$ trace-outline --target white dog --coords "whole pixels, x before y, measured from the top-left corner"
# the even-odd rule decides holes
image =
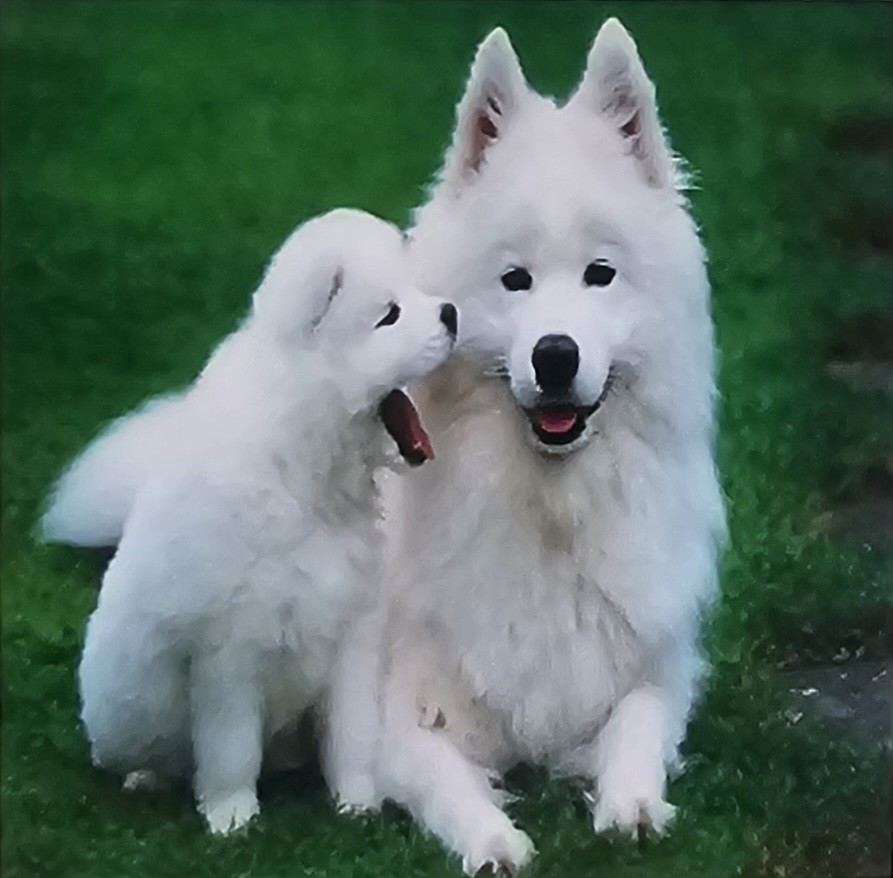
[[[43,524],[49,539],[85,544],[121,541],[104,579],[97,609],[89,621],[80,672],[83,713],[95,763],[128,776],[127,785],[193,773],[198,806],[214,833],[239,828],[258,812],[256,784],[264,748],[324,691],[342,631],[375,575],[378,514],[372,471],[385,449],[379,414],[407,458],[417,464],[432,455],[410,401],[397,388],[428,373],[448,357],[456,331],[456,308],[419,294],[410,282],[406,248],[398,229],[364,213],[343,210],[310,221],[291,236],[273,260],[243,325],[220,345],[192,388],[111,427],[64,476]]]
[[[492,777],[521,760],[584,779],[596,829],[664,829],[674,810],[665,800],[667,770],[675,766],[701,671],[697,640],[701,610],[714,593],[725,518],[714,465],[714,349],[704,254],[681,192],[683,180],[658,120],[654,93],[629,34],[611,19],[595,38],[581,84],[563,107],[529,90],[507,35],[497,28],[480,46],[458,114],[455,136],[429,203],[418,212],[412,247],[421,287],[456,298],[464,319],[456,356],[423,384],[417,400],[438,447],[438,461],[393,485],[391,561],[383,601],[357,625],[340,681],[354,693],[336,705],[332,723],[364,731],[327,755],[328,779],[344,807],[373,808],[385,797],[402,804],[461,857],[469,874],[490,863],[513,870],[528,862],[534,846],[503,812]]]

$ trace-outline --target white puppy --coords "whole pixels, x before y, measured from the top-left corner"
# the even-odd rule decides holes
[[[595,829],[664,828],[674,811],[665,799],[666,771],[676,765],[701,668],[697,645],[700,610],[715,592],[717,555],[724,528],[723,505],[713,462],[714,348],[704,256],[656,110],[654,91],[628,33],[613,19],[598,32],[579,88],[563,107],[529,89],[505,32],[494,31],[479,48],[440,179],[417,217],[412,249],[423,288],[455,297],[464,317],[457,354],[419,389],[417,400],[438,447],[438,461],[398,482],[388,511],[393,540],[385,601],[354,628],[343,680],[378,677],[374,699],[346,698],[332,722],[375,731],[376,747],[354,741],[328,759],[330,781],[343,804],[370,808],[386,797],[402,804],[461,857],[469,873],[490,862],[517,869],[532,856],[532,843],[504,814],[489,780],[519,760],[542,764],[558,775],[577,775],[586,783]]]
[[[378,512],[372,468],[384,459],[383,419],[406,457],[417,464],[432,455],[409,400],[396,388],[431,371],[449,356],[456,330],[456,308],[420,294],[408,280],[405,245],[398,229],[362,212],[341,209],[298,228],[274,258],[243,325],[222,343],[191,388],[113,426],[62,479],[44,523],[48,538],[86,544],[121,538],[88,626],[80,673],[83,715],[96,764],[128,776],[130,785],[153,776],[193,776],[198,806],[214,833],[243,826],[258,810],[256,784],[264,748],[324,691],[343,629],[376,577]]]

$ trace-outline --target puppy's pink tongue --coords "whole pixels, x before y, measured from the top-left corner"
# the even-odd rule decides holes
[[[536,413],[535,417],[538,425],[544,432],[552,434],[560,434],[565,433],[573,428],[577,420],[577,415],[573,412],[568,413],[556,412],[541,412]]]
[[[392,390],[380,404],[379,414],[386,429],[396,443],[401,454],[408,463],[414,466],[420,465],[426,461],[434,458],[434,453],[429,438],[422,425],[417,410],[407,395],[399,390]]]

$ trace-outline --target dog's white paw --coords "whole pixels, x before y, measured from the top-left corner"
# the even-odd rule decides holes
[[[165,788],[165,784],[159,778],[155,772],[149,769],[142,769],[129,772],[123,779],[122,789],[127,792],[136,792],[141,791],[150,792]]]
[[[675,815],[676,808],[667,802],[659,795],[608,795],[600,796],[596,804],[594,797],[587,795],[593,815],[593,829],[599,833],[614,829],[636,836],[640,827],[650,829],[659,835],[664,834]]]
[[[210,831],[214,834],[228,834],[246,826],[260,811],[259,805],[255,792],[246,788],[232,793],[210,796],[202,800],[199,806],[200,813],[204,816]]]
[[[507,828],[488,833],[483,832],[463,857],[462,866],[466,875],[474,876],[486,869],[490,869],[493,875],[515,875],[532,859],[536,852],[533,842],[526,833],[513,827],[510,823]]]
[[[362,773],[348,779],[344,779],[339,783],[335,792],[336,809],[340,814],[360,815],[380,810],[382,799],[378,796],[374,780],[369,776]]]

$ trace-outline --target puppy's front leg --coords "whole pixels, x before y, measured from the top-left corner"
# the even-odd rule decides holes
[[[360,614],[344,636],[333,670],[325,706],[325,723],[322,759],[326,781],[339,809],[348,812],[361,812],[377,809],[382,803],[375,778],[377,754],[380,736],[380,652],[378,648],[381,632],[380,609],[373,607]]]
[[[260,811],[255,790],[262,760],[262,723],[260,707],[260,694],[253,669],[244,657],[235,657],[223,649],[212,656],[195,659],[191,668],[192,735],[196,767],[194,783],[198,809],[205,818],[211,833],[225,834],[245,826]]]

